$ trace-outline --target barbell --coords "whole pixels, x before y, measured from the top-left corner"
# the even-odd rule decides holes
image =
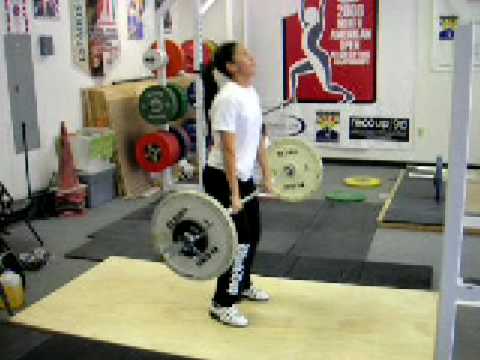
[[[215,199],[208,195],[200,192],[188,191],[174,191],[164,195],[156,207],[152,219],[151,229],[154,249],[160,254],[168,267],[176,273],[185,278],[196,280],[208,280],[217,277],[226,271],[232,263],[234,257],[237,250],[238,240],[234,224],[230,215],[231,210],[224,207]],[[268,155],[271,171],[273,192],[272,196],[288,202],[299,202],[309,198],[320,189],[323,173],[322,159],[313,145],[297,138],[285,138],[273,142],[268,149]],[[252,198],[261,194],[256,192],[241,201],[245,202]]]

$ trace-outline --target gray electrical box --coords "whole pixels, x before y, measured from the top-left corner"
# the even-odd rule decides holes
[[[46,35],[39,36],[40,51],[40,55],[45,56],[49,56],[54,55],[54,49],[53,40],[52,36]]]
[[[31,49],[31,36],[27,34],[4,34],[5,54],[7,69],[8,86],[10,98],[10,107],[15,146],[17,154],[23,152],[22,131],[22,122],[26,123],[26,138],[29,149],[40,148],[40,137],[37,116],[37,106],[34,79],[34,74]]]

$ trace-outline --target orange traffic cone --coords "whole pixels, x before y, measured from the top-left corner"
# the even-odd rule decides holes
[[[69,190],[78,187],[79,183],[79,179],[75,171],[75,169],[71,147],[65,124],[62,120],[61,125],[61,151],[59,155],[59,160],[58,185],[60,190]]]
[[[75,169],[72,151],[66,127],[63,121],[61,124],[61,134],[60,141],[61,147],[58,158],[58,188],[56,196],[56,205],[58,213],[62,216],[76,216],[84,214],[86,193],[86,186],[79,183],[79,179]]]

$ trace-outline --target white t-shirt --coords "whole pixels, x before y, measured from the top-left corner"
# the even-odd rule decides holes
[[[214,144],[210,151],[208,158],[208,165],[220,169],[224,170],[224,154],[219,131],[233,133],[236,135],[236,157],[237,175],[241,180],[245,181],[253,176],[255,162],[260,141],[262,122],[262,114],[259,97],[256,91],[253,87],[243,87],[232,81],[230,81],[223,86],[215,98],[212,105],[211,112],[211,127],[214,140]]]

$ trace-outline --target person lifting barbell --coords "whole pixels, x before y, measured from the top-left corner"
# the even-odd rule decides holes
[[[248,326],[248,321],[235,305],[243,298],[258,301],[270,300],[267,292],[254,287],[251,281],[250,273],[257,246],[260,239],[260,210],[258,198],[254,198],[242,205],[241,198],[251,194],[256,190],[253,178],[254,167],[257,157],[262,173],[264,189],[269,194],[272,190],[272,184],[266,152],[266,140],[262,130],[262,114],[259,97],[253,85],[257,65],[252,55],[246,48],[235,42],[221,44],[216,53],[213,62],[207,71],[214,78],[214,71],[229,79],[221,88],[214,82],[205,83],[205,98],[212,105],[209,112],[213,142],[203,174],[205,192],[217,200],[225,207],[232,207],[232,216],[238,236],[238,246],[231,265],[228,270],[218,277],[216,290],[212,300],[210,315],[222,323],[234,326]]]
[[[291,138],[280,139],[269,146],[267,155],[267,143],[265,134],[262,130],[262,115],[259,98],[252,84],[255,73],[255,61],[246,49],[235,43],[226,43],[220,47],[211,66],[205,73],[205,102],[211,116],[211,127],[214,142],[209,152],[208,161],[203,173],[205,193],[190,191],[179,191],[166,194],[156,207],[152,220],[152,231],[155,247],[169,267],[178,274],[186,278],[204,280],[217,277],[217,285],[210,310],[210,315],[224,324],[243,327],[248,325],[248,321],[235,305],[243,298],[264,302],[270,298],[267,292],[254,288],[250,278],[250,271],[260,237],[260,209],[257,190],[253,180],[254,163],[258,160],[262,171],[264,191],[287,201],[302,201],[318,190],[322,177],[322,164],[318,152],[302,140]],[[214,78],[220,77],[220,72],[228,80],[219,88]]]

